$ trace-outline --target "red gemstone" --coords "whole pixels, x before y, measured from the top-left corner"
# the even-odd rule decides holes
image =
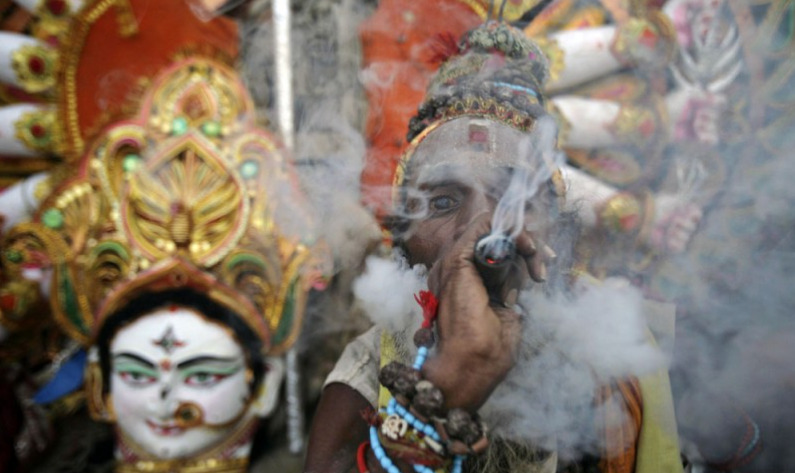
[[[37,75],[41,75],[45,70],[45,62],[42,58],[37,56],[32,56],[28,61],[28,66],[30,71]]]
[[[40,124],[35,124],[30,127],[30,129],[31,135],[36,138],[42,138],[46,133],[46,129]]]
[[[49,10],[52,14],[56,16],[60,16],[65,13],[66,9],[67,9],[67,5],[65,0],[48,0],[46,5]]]

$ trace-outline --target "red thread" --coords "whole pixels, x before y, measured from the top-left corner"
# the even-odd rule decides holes
[[[381,421],[377,411],[371,407],[367,407],[360,412],[362,418],[366,421],[368,425],[377,427],[380,426]]]
[[[429,291],[421,291],[414,296],[418,304],[422,307],[424,320],[422,324],[422,328],[432,328],[432,326],[437,314],[438,305],[438,301],[434,294]]]

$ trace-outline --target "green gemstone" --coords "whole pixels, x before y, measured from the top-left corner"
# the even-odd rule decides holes
[[[173,120],[172,125],[172,134],[176,136],[182,135],[186,133],[188,129],[188,124],[187,120],[183,117],[178,117]]]
[[[16,250],[7,250],[6,253],[6,257],[10,262],[15,263],[20,263],[23,259],[23,257],[22,253]]]
[[[202,126],[202,132],[206,135],[210,137],[216,137],[220,135],[221,131],[221,127],[217,122],[213,121],[207,121]]]
[[[259,170],[259,165],[256,161],[248,160],[241,164],[240,170],[241,174],[244,178],[251,178],[255,177]]]
[[[140,155],[132,153],[125,155],[122,162],[122,166],[124,171],[129,173],[135,171],[141,167],[142,161]]]
[[[53,229],[58,229],[63,225],[64,221],[64,217],[61,211],[54,208],[52,208],[45,211],[42,215],[42,221],[44,224],[46,226]]]

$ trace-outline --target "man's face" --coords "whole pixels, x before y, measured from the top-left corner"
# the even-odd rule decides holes
[[[247,419],[250,402],[248,372],[244,352],[228,328],[210,321],[189,309],[174,307],[155,311],[138,319],[118,332],[110,345],[111,367],[110,395],[120,429],[124,435],[155,457],[165,459],[190,457],[224,441],[234,429]]]
[[[418,147],[410,163],[404,188],[405,192],[405,213],[410,224],[403,240],[411,264],[424,264],[429,268],[451,248],[475,217],[485,212],[492,214],[517,173],[517,166],[523,165],[525,149],[521,144],[526,135],[504,125],[471,118],[462,118],[447,123],[434,130]],[[544,239],[548,229],[550,205],[554,203],[549,189],[545,183],[536,191],[523,195],[517,195],[522,231],[530,231],[534,237]]]

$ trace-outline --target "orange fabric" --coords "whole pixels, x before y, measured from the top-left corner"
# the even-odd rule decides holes
[[[604,443],[601,456],[600,469],[603,473],[630,473],[634,472],[638,441],[642,420],[642,397],[639,381],[635,378],[629,378],[601,388],[597,397],[597,402],[602,403],[604,415],[599,418],[597,427],[603,434]]]
[[[410,118],[414,115],[425,94],[427,85],[439,65],[431,60],[434,54],[434,44],[440,34],[450,35],[457,40],[465,32],[484,21],[472,10],[459,0],[418,1],[414,0],[383,0],[374,15],[362,24],[360,29],[365,77],[364,83],[369,105],[366,132],[368,140],[368,154],[362,176],[363,198],[366,204],[374,207],[381,217],[390,203],[390,191],[397,162],[407,143],[405,139]]]
[[[87,35],[81,49],[76,74],[78,123],[84,139],[88,141],[90,133],[97,133],[111,113],[118,113],[124,103],[132,99],[131,95],[139,91],[142,79],[151,79],[163,68],[173,61],[178,54],[200,46],[201,51],[217,51],[226,56],[237,57],[238,37],[236,23],[221,16],[205,23],[196,17],[184,0],[129,0],[138,26],[138,32],[130,37],[124,37],[120,32],[120,13],[118,8],[112,7],[96,20]],[[72,47],[81,48],[78,43]]]

